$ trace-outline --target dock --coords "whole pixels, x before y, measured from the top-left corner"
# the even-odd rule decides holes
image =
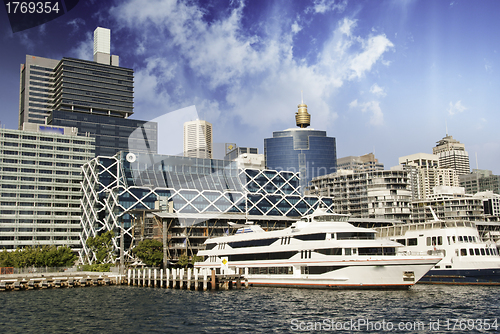
[[[216,290],[226,290],[243,287],[248,288],[248,280],[241,275],[235,274],[216,274],[215,271],[193,269],[175,268],[169,269],[147,268],[135,269],[128,269],[124,275],[108,272],[83,272],[61,273],[27,274],[14,274],[0,275],[0,292],[5,291],[34,290],[40,289],[63,288],[70,288],[115,285],[125,285],[143,287],[175,289],[182,289],[199,291]]]
[[[99,286],[120,284],[120,275],[109,273],[83,272],[75,272],[71,273],[55,273],[33,274],[10,274],[0,276],[0,291],[8,291],[31,290],[57,288],[71,288],[82,287]]]
[[[188,268],[156,269],[147,268],[143,269],[128,269],[126,279],[127,285],[136,286],[172,289],[203,290],[203,291],[212,290],[226,290],[243,287],[248,288],[248,281],[243,275],[235,274],[216,274],[215,270],[201,270]]]

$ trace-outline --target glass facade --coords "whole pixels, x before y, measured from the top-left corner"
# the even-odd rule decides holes
[[[137,212],[149,211],[157,209],[179,214],[196,214],[199,220],[203,221],[204,214],[247,214],[251,216],[286,217],[296,218],[312,212],[321,202],[329,209],[333,204],[332,199],[313,196],[302,196],[299,189],[300,181],[298,174],[287,171],[239,169],[236,162],[224,160],[193,158],[152,154],[136,154],[121,152],[113,157],[98,157],[83,165],[84,181],[82,185],[84,196],[82,203],[84,213],[82,217],[83,239],[113,228],[117,237],[123,223],[126,254],[133,243],[132,221]],[[93,258],[93,254],[85,246],[82,261]]]
[[[326,137],[326,131],[321,131],[309,129],[290,129],[285,131],[273,132],[273,138],[266,138],[264,141],[264,152],[266,160],[266,168],[280,171],[282,170],[300,173],[301,185],[300,185],[302,193],[313,178],[329,174],[336,172],[336,141],[334,137]]]
[[[78,128],[80,134],[88,134],[95,138],[95,156],[112,156],[121,150],[131,151],[140,153],[157,152],[157,123],[138,120],[104,116],[103,115],[54,110],[48,118],[48,124],[56,126],[74,127]]]
[[[95,62],[69,58],[63,58],[55,68],[53,76],[54,93],[53,94],[53,109],[82,112],[112,116],[123,117],[127,117],[133,113],[133,84],[134,74],[133,70],[121,67],[102,64]]]

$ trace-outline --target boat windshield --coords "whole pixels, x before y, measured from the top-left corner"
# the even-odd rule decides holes
[[[347,221],[349,217],[346,215],[325,215],[321,216],[316,216],[315,219],[318,222],[328,222],[335,221],[333,222]]]

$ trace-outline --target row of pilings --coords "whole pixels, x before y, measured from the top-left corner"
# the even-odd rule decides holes
[[[128,269],[126,275],[127,285],[147,287],[195,290],[228,290],[234,288],[248,288],[248,280],[241,275],[235,274],[216,274],[215,270],[192,268],[170,268],[165,269],[151,268],[145,268],[139,269]]]

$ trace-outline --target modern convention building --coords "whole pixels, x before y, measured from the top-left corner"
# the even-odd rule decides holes
[[[16,130],[0,129],[0,249],[13,249],[31,246],[56,245],[67,246],[80,251],[82,243],[80,237],[81,230],[80,219],[82,212],[80,202],[82,195],[80,184],[82,180],[81,165],[94,157],[94,137],[78,136],[77,128],[55,127],[30,123],[23,123],[24,130]]]
[[[296,114],[296,128],[273,132],[273,138],[266,138],[264,141],[264,153],[266,161],[266,168],[276,170],[298,172],[301,180],[300,188],[303,193],[309,183],[313,178],[329,174],[336,172],[337,165],[336,148],[336,139],[333,137],[328,137],[326,131],[315,130],[306,128],[310,125],[310,115],[307,111],[307,105],[302,102],[298,107],[298,111]]]
[[[133,113],[134,70],[119,66],[119,56],[110,55],[110,30],[98,27],[94,33],[94,61],[69,58],[57,60],[27,55],[25,63],[21,65],[20,80],[19,130],[25,122],[50,125],[60,127],[77,127],[80,135],[89,134],[95,138],[95,154],[108,156],[116,154],[120,150],[132,150],[138,152],[157,152],[157,123],[131,119],[129,118]]]
[[[125,261],[134,259],[130,251],[138,239],[147,238],[164,238],[165,251],[169,254],[169,260],[175,260],[182,254],[195,255],[207,238],[232,231],[227,222],[244,223],[253,221],[269,229],[284,228],[304,215],[310,213],[321,203],[327,210],[332,208],[332,198],[301,195],[299,174],[287,171],[240,169],[236,161],[184,157],[153,154],[136,154],[128,152],[121,152],[111,157],[97,157],[83,166],[84,179],[83,184],[82,214],[83,239],[108,230],[114,230],[113,244],[116,251],[123,250]],[[80,256],[82,262],[94,262],[95,256],[85,244]],[[123,248],[119,245],[123,239]]]

